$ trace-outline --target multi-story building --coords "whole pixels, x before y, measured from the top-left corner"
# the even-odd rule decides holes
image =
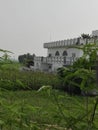
[[[44,48],[48,49],[47,50],[47,57],[40,56],[38,57],[35,56],[34,61],[34,69],[37,70],[44,71],[53,72],[57,70],[57,68],[64,66],[67,66],[73,64],[74,61],[83,55],[83,51],[77,48],[77,46],[79,46],[87,44],[87,40],[80,37],[77,38],[64,40],[56,41],[45,43],[44,44]],[[92,35],[90,36],[98,36],[98,30],[94,31],[92,31]],[[90,43],[94,42],[94,39],[92,38],[90,39],[88,39],[88,43]]]

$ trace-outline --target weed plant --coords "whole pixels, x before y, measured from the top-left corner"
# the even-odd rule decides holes
[[[46,85],[50,85],[54,87],[52,88],[57,88],[61,85],[60,84],[59,80],[57,76],[53,74],[50,74],[38,72],[31,72],[33,71],[29,72],[23,71],[22,72],[18,70],[10,70],[6,69],[8,70],[1,70],[0,75],[0,88],[3,88],[9,90],[38,90],[41,86]]]
[[[54,130],[69,130],[70,128],[73,130],[87,130],[88,126],[87,121],[87,115],[85,107],[85,97],[77,96],[70,96],[63,92],[61,92],[57,90],[51,90],[49,95],[49,91],[46,91],[46,93],[43,91],[33,91],[35,90],[29,91],[9,91],[5,90],[7,91],[0,91],[1,92],[0,99],[0,129],[3,130],[47,130],[45,129]],[[97,108],[93,124],[92,128],[88,129],[91,130],[97,130],[98,128],[98,123],[97,125],[98,119],[98,108]],[[88,116],[90,120],[91,114],[93,111],[94,99],[90,97],[89,98],[89,111]]]

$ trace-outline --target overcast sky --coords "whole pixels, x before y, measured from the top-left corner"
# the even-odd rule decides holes
[[[32,54],[34,53],[39,56],[47,56],[46,49],[43,48],[43,43],[52,41],[61,40],[77,37],[81,35],[83,33],[91,34],[92,30],[98,30],[98,0],[0,0],[0,48],[9,50],[15,53],[15,56],[27,53],[31,53]]]

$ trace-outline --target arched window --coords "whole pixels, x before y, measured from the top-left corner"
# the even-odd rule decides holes
[[[57,52],[56,50],[55,56],[59,56],[60,55],[58,50]]]
[[[67,56],[67,54],[68,56],[67,51],[64,51],[62,55],[65,56]]]

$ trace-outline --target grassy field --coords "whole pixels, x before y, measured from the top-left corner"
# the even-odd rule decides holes
[[[14,91],[16,92],[10,91],[5,91],[1,92],[0,97],[1,95],[0,104],[0,130],[65,130],[66,127],[71,128],[73,129],[71,130],[87,130],[87,122],[91,115],[90,115],[92,110],[93,112],[93,102],[94,102],[93,98],[89,98],[88,103],[89,101],[88,112],[88,116],[84,114],[86,114],[87,109],[85,97],[73,96],[70,97],[70,96],[63,92],[58,91],[53,89],[49,95],[47,92],[40,92],[36,91],[32,90],[34,91]],[[93,130],[97,130],[98,128],[97,121],[98,123],[98,111],[97,109],[96,114],[94,121],[94,127],[95,125],[97,129],[91,129]]]
[[[98,106],[95,112],[94,111],[97,97],[91,97],[75,96],[71,96],[64,92],[65,91],[59,91],[62,89],[62,85],[61,81],[58,77],[58,75],[45,73],[37,72],[19,71],[19,66],[21,65],[16,64],[6,65],[6,64],[1,66],[0,73],[0,130],[98,130]],[[51,87],[47,89],[43,89],[41,90],[40,87],[45,85],[47,87],[52,86],[52,90]],[[94,113],[94,118],[94,119],[93,120],[93,115]],[[40,88],[41,91],[39,91]]]

